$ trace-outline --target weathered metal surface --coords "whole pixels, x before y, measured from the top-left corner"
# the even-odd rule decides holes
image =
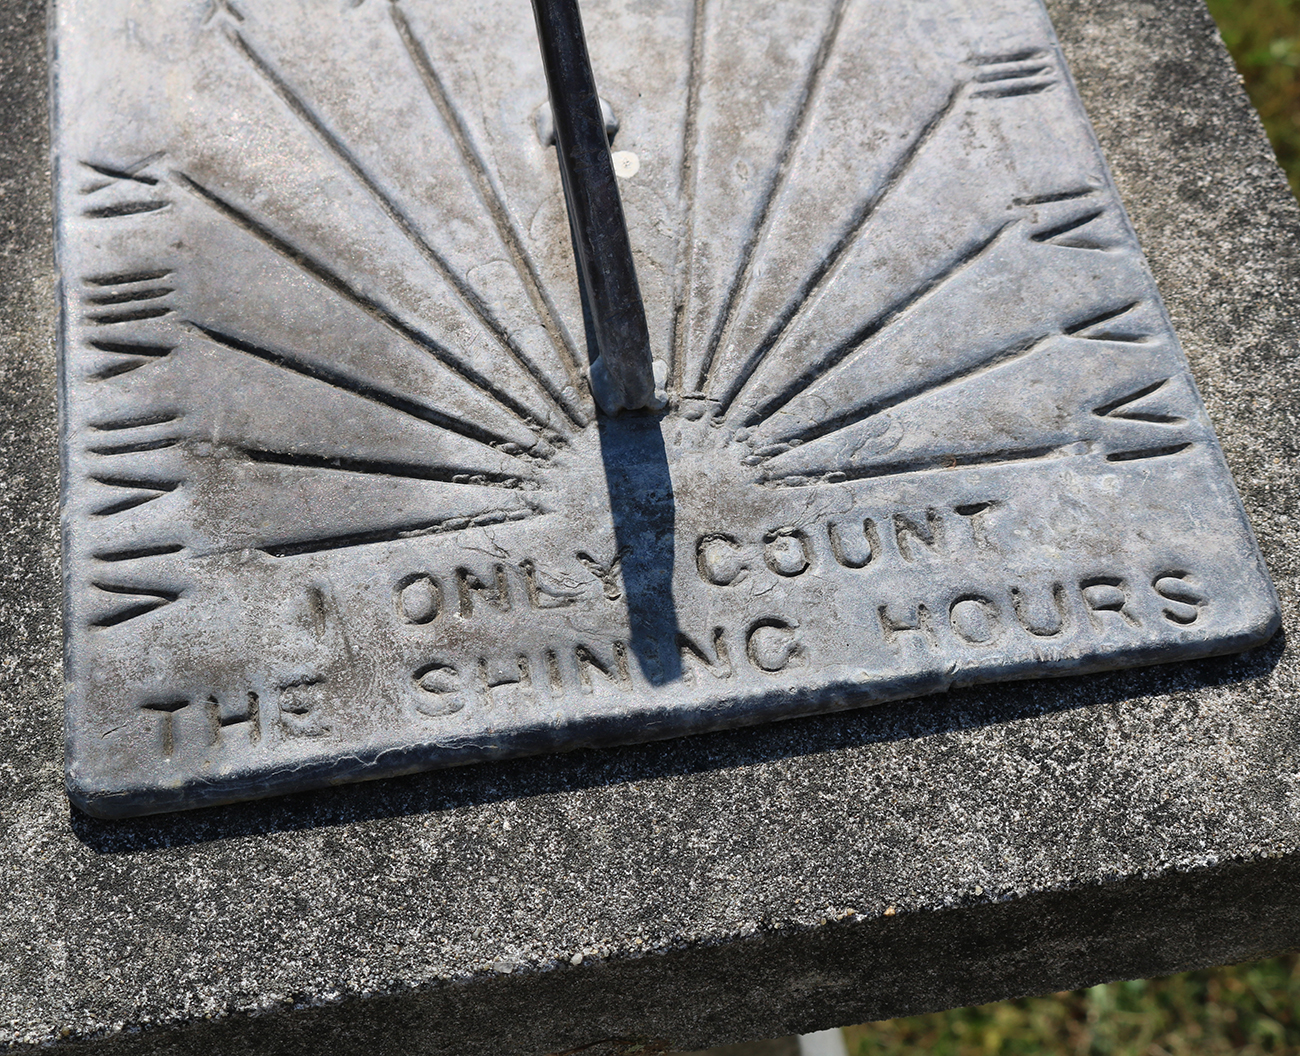
[[[103,816],[145,813],[533,751],[666,736],[919,694],[974,681],[1041,676],[1220,653],[1264,641],[1276,628],[1276,601],[1172,330],[1036,0],[895,5],[874,0],[591,0],[582,7],[598,86],[619,120],[614,155],[655,357],[665,362],[668,407],[656,415],[598,417],[587,386],[582,314],[555,151],[539,138],[547,89],[532,20],[516,3],[63,0],[56,6],[58,258],[63,274],[69,784],[77,804]]]

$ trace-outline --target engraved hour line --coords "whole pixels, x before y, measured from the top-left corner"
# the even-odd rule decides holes
[[[1094,195],[1098,192],[1096,188],[1087,187],[1074,190],[1049,193],[1034,196],[1022,197],[1013,199],[1013,204],[1020,207],[1055,203],[1073,200]]]
[[[1084,333],[1102,324],[1125,315],[1140,305],[1142,301],[1134,301],[1123,306],[1096,315],[1067,327],[1065,332],[1072,336],[1081,336],[1094,341],[1129,343],[1146,343],[1154,339],[1151,335],[1140,330],[1104,330],[1099,333]]]
[[[938,471],[952,471],[981,466],[1016,464],[1059,457],[1080,457],[1095,453],[1096,441],[1080,440],[1058,445],[965,454],[945,454],[900,461],[883,465],[817,470],[781,476],[774,474],[761,477],[759,482],[768,487],[802,487],[821,484],[831,484]],[[1147,448],[1108,452],[1104,460],[1113,463],[1166,457],[1181,453],[1195,446],[1193,441]]]
[[[1113,452],[1105,456],[1108,462],[1130,461],[1164,457],[1180,453],[1193,446],[1192,441],[1183,443],[1150,448]]]
[[[796,108],[781,145],[776,164],[764,192],[741,252],[740,264],[728,290],[710,336],[697,375],[695,390],[708,393],[715,359],[732,331],[735,308],[748,288],[757,249],[770,223],[773,205],[784,187],[798,146],[802,143],[826,67],[838,36],[849,0],[834,0],[828,21],[810,65]]]
[[[883,465],[809,471],[803,474],[762,477],[759,482],[770,487],[800,487],[825,483],[838,483],[939,471],[949,471],[981,466],[1014,464],[1039,461],[1057,456],[1089,453],[1085,450],[1071,450],[1080,446],[1077,441],[1066,444],[968,454],[944,454],[895,462]]]
[[[483,511],[471,515],[452,516],[400,526],[259,546],[254,548],[273,557],[291,557],[326,551],[392,542],[528,519],[541,515],[541,510],[534,506],[529,505]]]
[[[138,493],[91,511],[92,516],[109,516],[129,510],[150,502],[176,490],[184,482],[177,480],[157,480],[145,478],[132,478],[98,475],[94,475],[89,478],[100,485],[134,491]]]
[[[912,400],[957,384],[964,384],[988,372],[1024,358],[1041,349],[1054,338],[1065,336],[1081,340],[1104,340],[1080,333],[1100,319],[1109,319],[1129,311],[1141,302],[1130,302],[1124,306],[1091,317],[1079,323],[1068,324],[1059,330],[1004,346],[982,359],[955,369],[937,378],[917,382],[890,395],[875,399],[859,408],[775,440],[771,446],[810,442],[831,435]],[[784,453],[784,449],[769,456]]]
[[[153,270],[88,277],[84,281],[89,285],[100,287],[114,287],[163,280],[173,273],[165,268]]]
[[[575,425],[580,427],[589,424],[570,405],[542,368],[534,363],[475,290],[425,238],[410,219],[348,148],[333,134],[295,91],[270,65],[240,32],[230,30],[227,34],[229,40],[271,87],[300,122],[310,130],[365,188],[391,222],[451,287],[484,329],[495,338],[520,369],[524,371],[552,405]]]
[[[1174,415],[1136,410],[1124,410],[1130,405],[1158,391],[1166,385],[1170,379],[1165,378],[1134,391],[1093,409],[1092,413],[1097,416],[1163,425],[1187,425],[1188,419]]]
[[[289,467],[332,471],[464,485],[515,489],[523,486],[528,478],[466,468],[422,465],[388,460],[376,460],[336,456],[325,456],[295,452],[285,452],[254,448],[240,447],[239,452],[252,461]]]
[[[356,306],[419,349],[426,352],[440,364],[514,416],[523,425],[540,438],[541,432],[536,422],[536,415],[483,375],[462,361],[436,339],[402,320],[388,308],[352,287],[341,277],[305,252],[296,248],[250,215],[181,171],[175,176],[185,186],[223,215],[261,241],[285,259],[313,277],[325,287]]]
[[[89,453],[104,455],[114,455],[138,453],[161,450],[176,446],[180,443],[180,438],[171,437],[148,440],[132,441],[88,447]]]
[[[86,316],[87,322],[102,326],[160,318],[171,314],[172,310],[168,305],[144,303],[161,301],[176,291],[173,286],[152,286],[143,284],[166,277],[170,272],[151,271],[89,278],[86,283],[103,292],[88,293],[82,298],[85,304],[101,311]]]
[[[175,287],[152,287],[143,289],[120,292],[91,295],[84,298],[85,303],[98,306],[115,305],[158,299],[175,292]]]
[[[868,341],[902,314],[948,283],[959,274],[980,260],[1018,221],[1007,221],[998,227],[992,234],[970,247],[903,297],[886,308],[844,341],[804,369],[788,386],[765,402],[745,420],[746,427],[755,427],[770,418],[821,378],[861,349]]]
[[[1055,78],[1041,79],[1042,75],[1054,72],[1050,62],[1040,62],[1049,55],[1047,49],[1028,49],[1009,56],[973,60],[972,64],[984,70],[971,78],[974,83],[989,86],[972,91],[972,98],[990,97],[997,98],[1007,98],[1040,93],[1052,87],[1056,82]],[[1006,69],[996,69],[991,67],[1010,67]]]
[[[103,352],[134,357],[124,362],[112,364],[87,376],[90,381],[103,381],[137,369],[146,365],[153,359],[167,357],[176,347],[129,341],[106,341],[97,339],[86,342],[89,346]]]
[[[956,107],[963,85],[956,85],[946,100],[926,122],[904,150],[876,189],[861,200],[853,217],[828,254],[811,272],[793,298],[776,318],[766,334],[738,371],[718,404],[717,417],[724,417],[769,354],[816,294],[870,219],[893,190],[900,184],[915,162],[921,150]]]
[[[181,595],[179,591],[148,587],[124,585],[93,581],[92,586],[101,591],[112,594],[151,599],[115,611],[90,622],[91,628],[107,628],[116,626],[159,609],[179,599]]]
[[[154,557],[172,555],[183,552],[186,548],[180,544],[161,544],[152,546],[146,546],[114,551],[106,551],[98,552],[92,555],[94,560],[107,563],[141,560]]]
[[[84,195],[94,194],[120,181],[134,182],[149,187],[157,186],[160,182],[158,178],[142,173],[148,166],[163,157],[165,152],[159,151],[144,157],[125,167],[117,167],[83,161],[80,163],[106,180],[84,187],[81,192]]]
[[[127,217],[157,212],[166,208],[171,204],[167,201],[160,199],[144,199],[130,202],[126,202],[83,210],[83,215],[92,219],[110,219]]]
[[[576,346],[556,307],[547,293],[531,255],[489,173],[458,108],[453,102],[425,47],[416,36],[398,3],[394,0],[389,9],[394,26],[426,90],[457,145],[464,166],[482,203],[490,215],[503,243],[512,255],[516,270],[569,377],[569,382],[580,392],[585,391],[586,381]],[[589,422],[582,420],[577,423],[585,426]]]
[[[1051,228],[1037,232],[1030,236],[1035,242],[1047,242],[1083,226],[1104,215],[1105,211],[1104,207],[1091,210],[1071,218]]]
[[[666,389],[676,396],[681,396],[694,266],[694,210],[698,187],[699,103],[702,86],[705,45],[705,18],[708,0],[694,0],[688,46],[688,88],[681,146],[681,163],[678,176],[678,193],[683,215],[683,246],[685,250],[676,280],[669,346],[669,368]]]
[[[112,420],[90,423],[90,428],[99,431],[119,431],[129,429],[142,428],[169,423],[177,420],[182,416],[172,413],[161,413],[153,415],[139,416],[127,419]]]
[[[285,351],[273,350],[191,320],[188,324],[216,343],[277,367],[328,385],[338,390],[382,405],[423,423],[478,443],[512,457],[521,457],[506,449],[515,445],[505,437],[473,423],[425,406],[400,395],[348,375],[341,371],[305,360]]]

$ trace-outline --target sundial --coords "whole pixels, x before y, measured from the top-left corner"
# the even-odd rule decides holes
[[[926,694],[974,682],[1048,676],[1225,653],[1265,641],[1277,626],[1277,603],[1185,361],[1038,0],[582,0],[501,0],[58,0],[54,16],[58,259],[62,275],[68,786],[77,805],[101,817],[152,813],[514,755],[659,738]]]

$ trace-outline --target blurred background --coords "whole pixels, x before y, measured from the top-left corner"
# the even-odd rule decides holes
[[[1287,172],[1293,192],[1300,196],[1300,0],[1208,0],[1208,6],[1241,73],[1253,103],[1260,115],[1283,169]]]
[[[1144,1056],[1300,1056],[1300,955],[1290,954],[1255,963],[1197,971],[1167,978],[1113,983],[1082,990],[845,1028],[834,1037],[815,1035],[800,1042],[793,1038],[713,1049],[708,1056],[836,1056],[837,1050],[851,1056]],[[1294,192],[1300,198],[1300,0],[1208,0],[1208,6],[1233,57]]]

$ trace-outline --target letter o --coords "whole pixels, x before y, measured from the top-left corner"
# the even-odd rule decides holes
[[[949,621],[954,632],[965,642],[972,645],[988,645],[1001,637],[1001,613],[995,601],[982,595],[968,594],[956,599],[949,608]]]
[[[713,585],[727,586],[740,580],[749,566],[743,558],[743,548],[737,540],[727,535],[715,534],[700,537],[697,543],[697,567],[699,574],[704,581]]]
[[[799,576],[810,567],[813,557],[811,543],[806,533],[797,529],[779,529],[765,536],[764,545],[764,559],[768,567],[778,575],[788,578]]]
[[[459,692],[459,671],[453,666],[433,661],[417,669],[412,676],[416,687],[429,696],[416,700],[415,707],[418,712],[430,718],[453,714],[463,709],[465,705],[464,697]]]
[[[394,598],[397,614],[403,622],[413,625],[424,625],[433,621],[439,614],[442,608],[442,590],[437,580],[427,573],[416,573],[407,576],[400,580],[394,590]]]

